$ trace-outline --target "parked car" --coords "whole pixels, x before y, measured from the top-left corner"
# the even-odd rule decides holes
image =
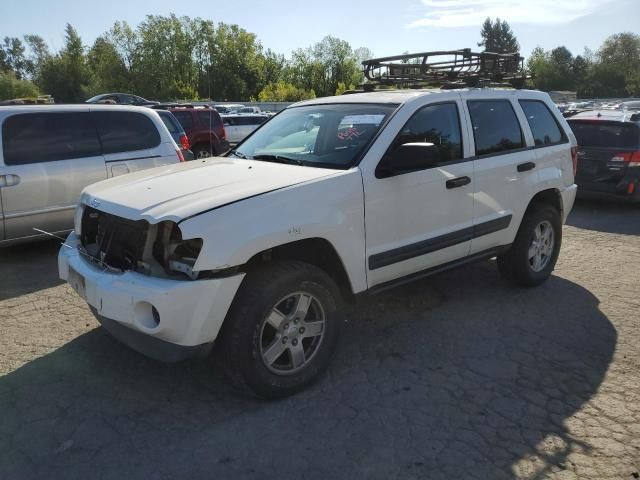
[[[252,106],[254,107],[244,107],[240,108],[235,112],[238,114],[258,114],[262,113],[260,108],[258,107]]]
[[[497,256],[498,269],[508,279],[521,286],[538,286],[550,276],[560,252],[563,222],[571,210],[575,196],[576,141],[573,133],[545,92],[473,89],[430,91],[383,91],[305,101],[286,108],[228,154],[225,160],[205,160],[127,176],[85,188],[76,215],[76,226],[59,255],[60,277],[69,282],[112,336],[153,358],[172,361],[208,352],[217,338],[228,377],[269,398],[292,394],[315,380],[326,369],[340,333],[343,300],[374,293],[457,266]]]
[[[229,115],[221,115],[228,141],[232,144],[239,143],[270,118],[270,116],[262,114],[257,115],[253,114],[231,114]]]
[[[622,102],[618,105],[623,109],[632,110],[639,110],[640,112],[640,100],[633,100],[629,101]]]
[[[187,134],[193,153],[196,158],[204,158],[221,155],[225,153],[229,150],[229,144],[226,131],[220,116],[217,111],[206,106],[196,106],[189,104],[171,104],[167,105],[161,105],[155,108],[163,108],[169,110],[178,120]]]
[[[190,149],[190,143],[188,138],[184,129],[176,117],[172,113],[167,110],[157,109],[159,115],[173,139],[181,150],[183,156],[186,161],[192,160],[195,158],[193,153]]]
[[[609,199],[633,202],[640,202],[640,110],[595,110],[578,113],[567,120],[578,140],[578,165],[576,179],[579,188],[578,192],[581,197]]]
[[[61,105],[0,107],[1,145],[0,166],[0,246],[44,238],[45,234],[37,232],[35,228],[58,235],[68,233],[73,227],[73,213],[83,188],[93,183],[112,177],[157,166],[180,162],[181,156],[174,142],[157,113],[146,108],[113,106]]]
[[[234,112],[241,108],[244,108],[244,105],[240,104],[217,104],[212,107],[219,113],[222,114],[226,114]]]
[[[125,105],[142,106],[146,106],[159,104],[159,102],[146,99],[136,95],[124,93],[108,93],[95,96],[85,101],[85,103],[91,103],[96,104],[105,103],[109,103]]]

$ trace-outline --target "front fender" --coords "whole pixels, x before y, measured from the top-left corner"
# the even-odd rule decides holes
[[[179,224],[184,238],[203,238],[203,246],[194,269],[199,271],[223,269],[242,265],[255,255],[269,249],[299,240],[314,238],[326,239],[333,247],[342,261],[354,292],[366,290],[364,211],[362,181],[359,169],[355,168],[343,173],[249,198],[193,217]]]

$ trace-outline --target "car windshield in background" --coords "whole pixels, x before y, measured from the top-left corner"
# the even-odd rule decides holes
[[[640,146],[640,128],[632,124],[622,124],[586,121],[580,121],[576,120],[569,123],[576,137],[579,147],[599,147],[603,148],[636,149]]]
[[[246,158],[319,167],[344,169],[349,168],[369,143],[389,115],[393,112],[398,105],[350,104],[333,104],[329,105],[315,105],[289,108],[268,122],[237,148],[236,156]]]

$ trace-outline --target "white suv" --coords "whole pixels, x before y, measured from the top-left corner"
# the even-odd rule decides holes
[[[159,168],[101,182],[85,189],[77,210],[75,228],[58,255],[60,275],[88,302],[100,323],[118,339],[153,358],[170,361],[208,352],[216,339],[224,354],[225,368],[231,379],[268,398],[288,395],[311,383],[327,366],[340,329],[343,302],[470,262],[497,256],[499,269],[508,279],[522,286],[535,286],[546,280],[554,268],[561,244],[562,227],[575,199],[576,141],[569,127],[545,93],[517,90],[466,89],[460,90],[405,90],[365,93],[300,102],[274,117],[225,157]]]

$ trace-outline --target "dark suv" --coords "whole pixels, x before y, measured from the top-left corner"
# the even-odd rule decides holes
[[[169,105],[161,105],[154,107],[165,109],[171,112],[179,121],[187,134],[192,151],[196,158],[205,158],[211,156],[221,155],[229,150],[229,143],[226,138],[226,133],[220,115],[213,109],[207,106],[198,106],[182,104],[171,104]]]
[[[633,202],[640,202],[640,110],[593,110],[579,113],[567,120],[578,141],[578,162],[576,178],[579,196],[595,198],[616,199]]]

